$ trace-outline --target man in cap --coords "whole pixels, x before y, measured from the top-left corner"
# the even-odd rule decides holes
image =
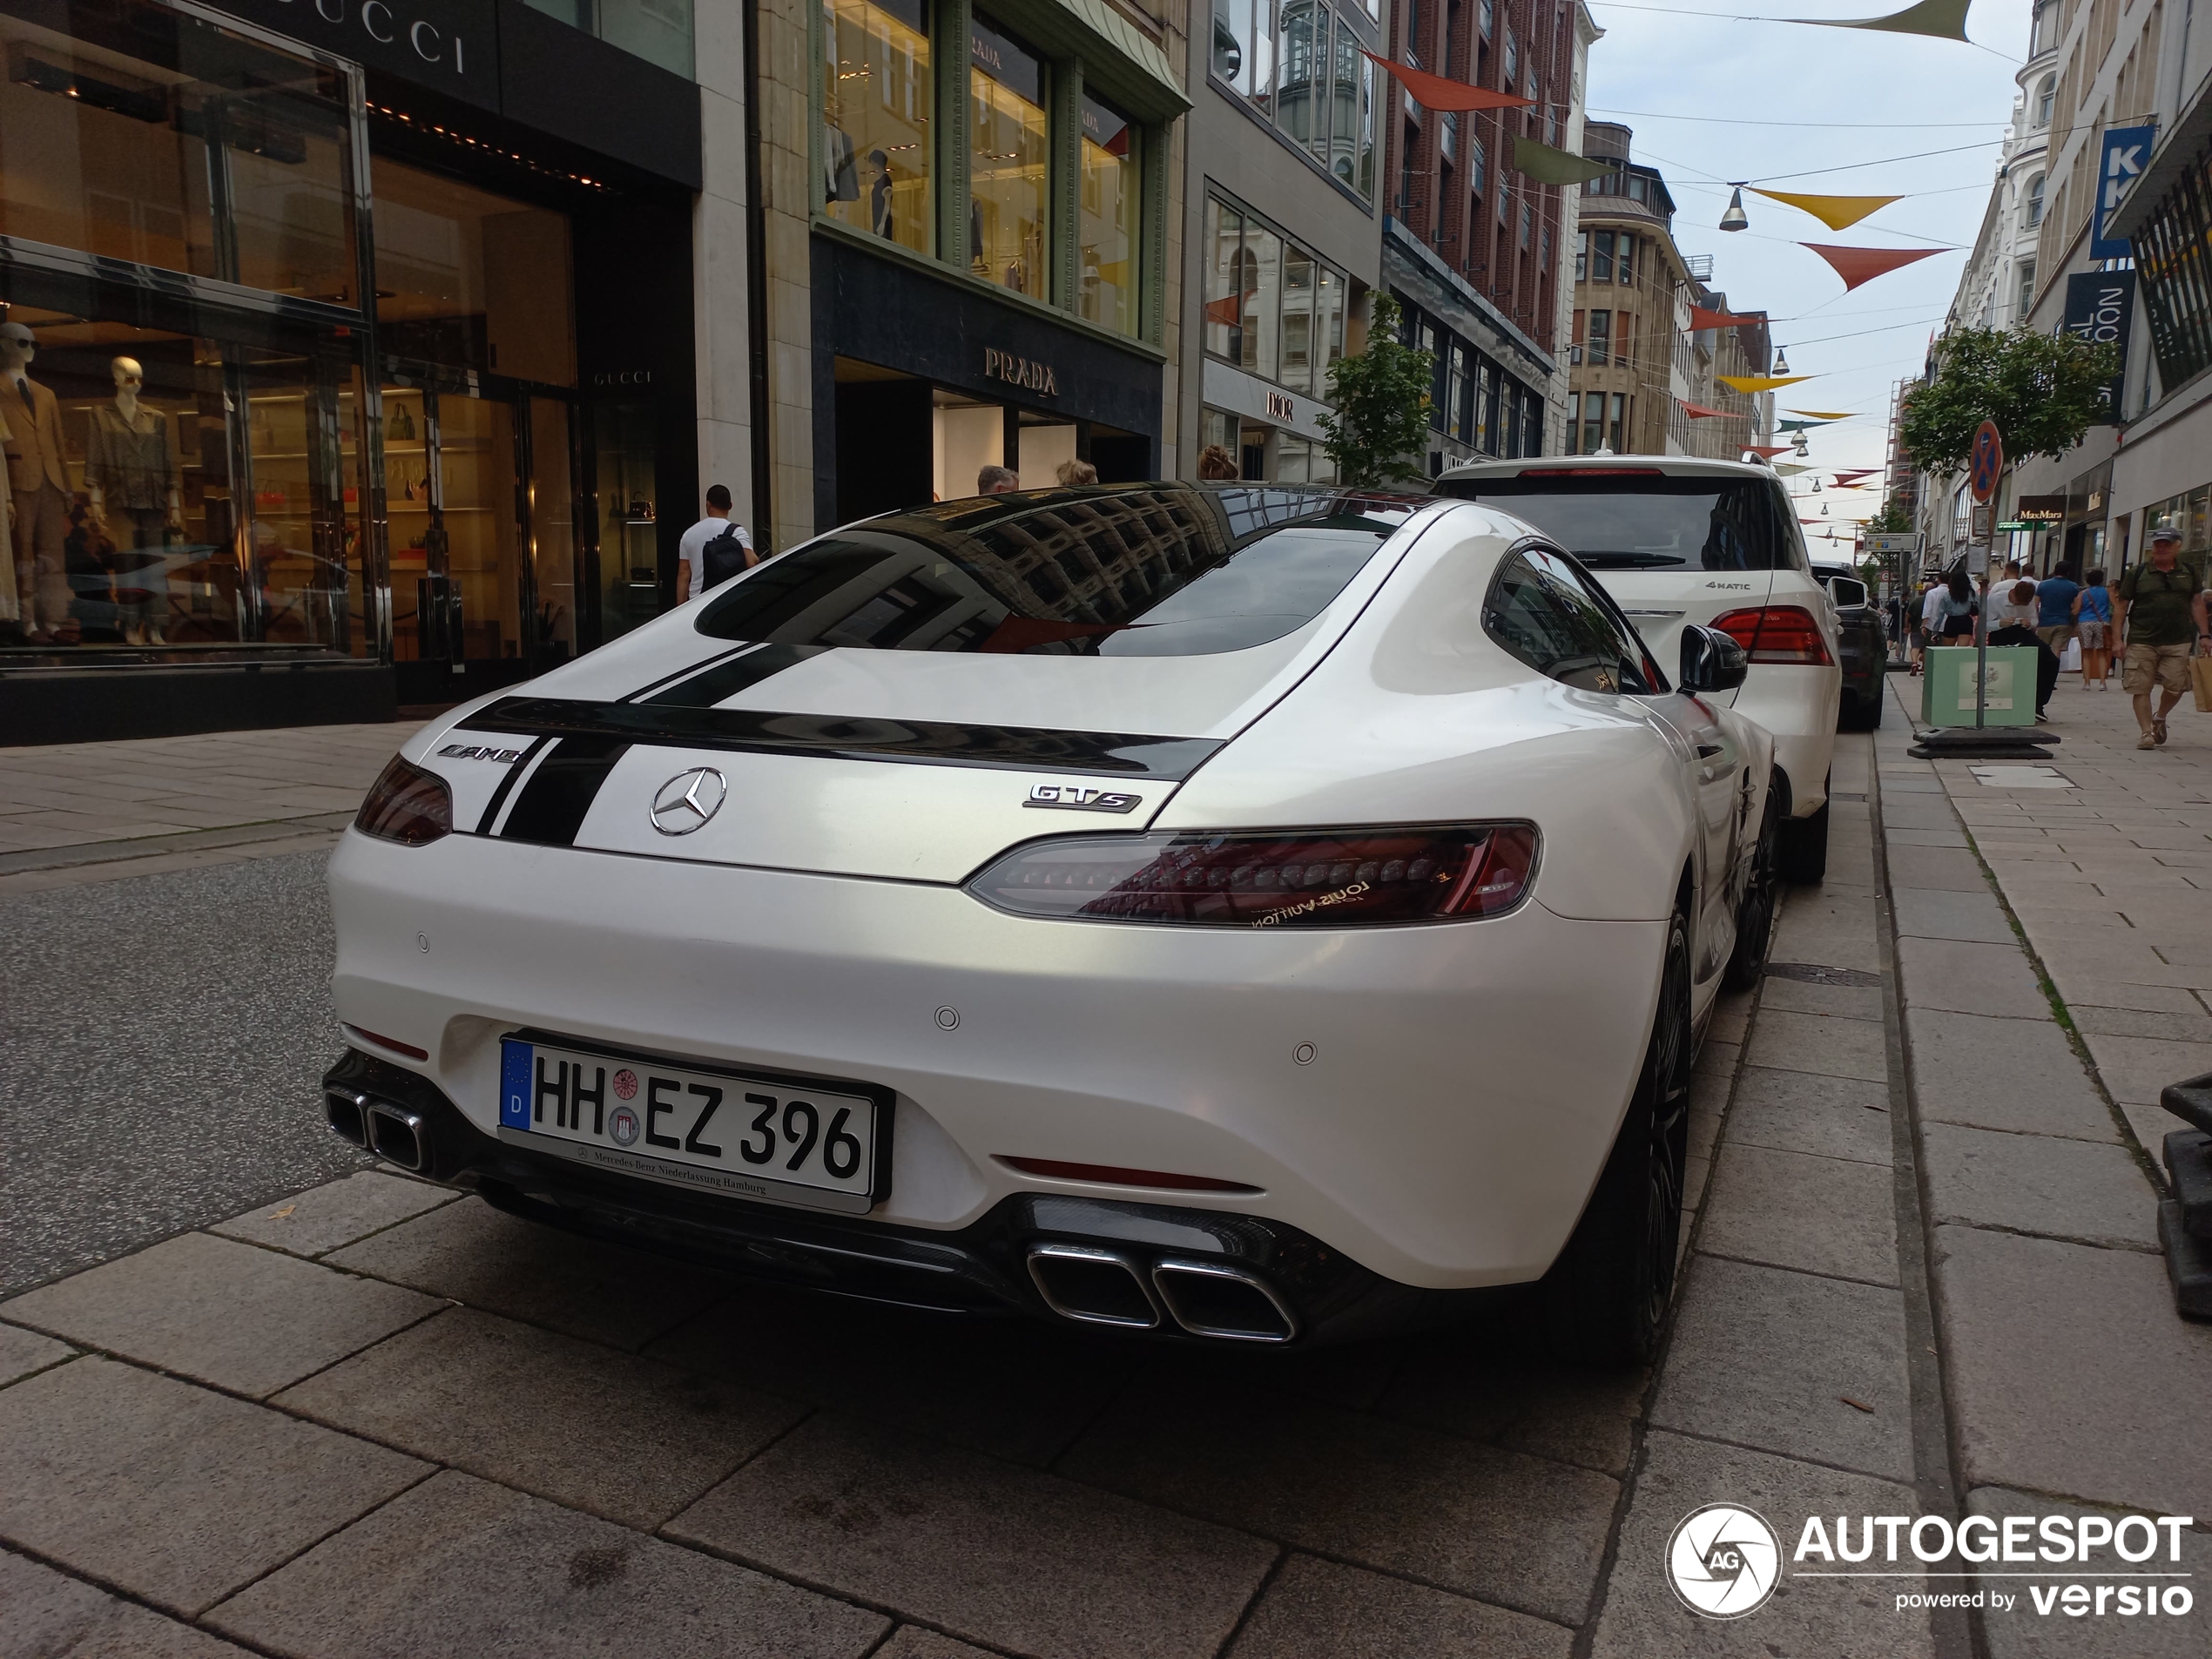
[[[2163,744],[2168,736],[2167,717],[2191,685],[2190,657],[2212,646],[2208,629],[2206,597],[2196,570],[2178,561],[2182,536],[2170,521],[2162,521],[2151,531],[2148,561],[2129,570],[2114,590],[2114,637],[2126,640],[2122,670],[2123,689],[2131,695],[2141,732],[2137,747],[2145,751]],[[2155,681],[2161,691],[2160,705],[2154,716],[2149,697]]]

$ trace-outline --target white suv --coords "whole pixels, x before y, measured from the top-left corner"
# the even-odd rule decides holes
[[[1434,482],[1437,495],[1481,500],[1536,526],[1577,556],[1622,606],[1662,664],[1675,661],[1683,624],[1702,623],[1733,636],[1749,654],[1749,672],[1740,690],[1708,697],[1755,719],[1772,734],[1786,794],[1781,874],[1795,882],[1819,881],[1826,864],[1829,778],[1841,691],[1834,611],[1813,577],[1796,516],[1779,478],[1766,466],[1667,455],[1596,455],[1474,462],[1449,469]]]

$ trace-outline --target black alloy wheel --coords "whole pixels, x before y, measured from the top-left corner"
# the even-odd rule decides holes
[[[1540,1287],[1550,1343],[1562,1359],[1597,1366],[1626,1366],[1647,1363],[1656,1354],[1673,1290],[1682,1224],[1692,1055],[1690,973],[1687,919],[1677,911],[1670,923],[1654,1027],[1634,1099],[1579,1224]]]
[[[1745,890],[1737,907],[1737,932],[1733,951],[1723,974],[1723,986],[1731,991],[1754,988],[1764,974],[1770,949],[1780,882],[1779,859],[1781,791],[1778,779],[1770,780]]]

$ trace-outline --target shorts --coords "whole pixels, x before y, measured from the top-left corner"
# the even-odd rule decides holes
[[[2074,635],[2075,624],[2070,624],[2040,625],[2035,631],[2040,639],[2054,654],[2063,656],[2068,640]]]
[[[2101,619],[2084,617],[2075,624],[2078,637],[2084,650],[2103,650],[2105,644],[2106,624]]]
[[[2122,676],[2123,690],[2130,695],[2148,695],[2155,680],[2162,689],[2177,696],[2191,690],[2192,676],[2189,662],[2195,650],[2194,644],[2155,644],[2132,642],[2126,646]]]

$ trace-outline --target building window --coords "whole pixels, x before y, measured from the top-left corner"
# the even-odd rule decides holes
[[[1469,421],[1467,404],[1468,391],[1468,351],[1463,344],[1454,339],[1449,349],[1449,365],[1446,389],[1447,433],[1455,441],[1465,442],[1467,438]]]
[[[2032,307],[2035,291],[2036,260],[2028,259],[2020,262],[2014,321],[2021,321],[2026,320]]]
[[[1590,249],[1588,280],[1595,282],[1613,282],[1615,233],[1608,231],[1597,231],[1589,233]]]
[[[1519,222],[1518,239],[1519,250],[1525,253],[1530,249],[1533,226],[1533,213],[1531,205],[1524,199],[1521,204]]]
[[[2043,174],[2037,174],[2030,181],[2026,190],[2022,210],[2023,228],[2033,229],[2040,226],[2044,214],[2047,177]]]
[[[978,13],[970,22],[970,179],[969,260],[974,275],[1040,300],[1050,297],[1048,257],[1049,138],[1045,105],[1044,65],[1039,57]]]
[[[1480,196],[1485,190],[1487,170],[1487,152],[1480,136],[1473,136],[1469,143],[1469,163],[1470,189],[1474,195]]]
[[[1210,194],[1204,206],[1205,280],[1204,307],[1205,350],[1253,374],[1283,383],[1292,390],[1326,397],[1328,368],[1343,355],[1348,286],[1346,279],[1253,216]]]
[[[1551,265],[1551,231],[1547,226],[1540,233],[1539,267],[1548,273]]]
[[[1610,360],[1612,314],[1609,310],[1595,309],[1588,312],[1587,341],[1587,361],[1593,367],[1606,367]]]
[[[1624,453],[1627,448],[1624,435],[1627,399],[1625,394],[1615,393],[1610,395],[1610,407],[1608,433],[1608,446],[1616,454]]]
[[[1085,91],[1082,111],[1079,315],[1121,334],[1134,336],[1140,329],[1139,276],[1141,178],[1138,128],[1109,103]]]
[[[1509,90],[1519,78],[1519,56],[1518,44],[1512,29],[1508,26],[1505,38],[1503,84]]]
[[[1591,254],[1593,233],[1583,231],[1579,236],[1575,258],[1574,277],[1577,282],[1588,280]]]
[[[2034,97],[2033,127],[2039,132],[2049,126],[2053,117],[2056,87],[2056,75],[2045,76],[2038,86]]]
[[[934,211],[930,185],[934,82],[922,0],[832,0],[823,8],[823,191],[825,216],[924,253],[932,252]]]
[[[2201,155],[2173,182],[2132,241],[2161,384],[2176,388],[2212,364],[2212,272],[2209,272],[2206,250],[2212,246],[2212,158]]]
[[[1479,0],[1479,20],[1480,35],[1485,41],[1492,39],[1494,30],[1494,0]]]
[[[1637,238],[1624,233],[1618,235],[1616,252],[1615,280],[1620,285],[1631,286],[1635,281],[1635,262]]]
[[[1459,124],[1457,112],[1447,111],[1442,114],[1440,127],[1440,152],[1446,158],[1456,158]]]
[[[1213,0],[1212,76],[1250,102],[1343,185],[1370,201],[1374,196],[1375,66],[1362,54],[1360,38],[1340,14],[1322,0]]]

